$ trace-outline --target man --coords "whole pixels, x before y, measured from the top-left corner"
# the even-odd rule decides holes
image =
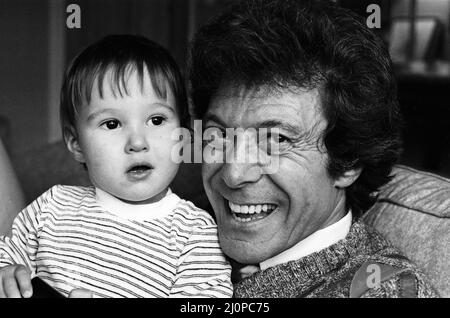
[[[229,128],[257,129],[276,129],[276,135],[268,134],[269,143],[277,144],[277,150],[266,155],[277,158],[278,170],[269,172],[265,161],[238,160],[203,164],[203,182],[217,220],[221,247],[232,260],[248,266],[236,270],[242,280],[235,284],[235,297],[432,297],[436,294],[422,273],[377,233],[358,218],[374,204],[377,190],[390,179],[389,174],[400,153],[400,118],[396,96],[396,86],[389,56],[381,40],[354,15],[329,1],[288,0],[270,1],[241,1],[197,32],[191,47],[190,83],[196,116],[203,120],[203,128],[224,131]],[[233,158],[245,158],[248,148],[241,139],[230,146],[224,135],[225,150],[233,153]]]

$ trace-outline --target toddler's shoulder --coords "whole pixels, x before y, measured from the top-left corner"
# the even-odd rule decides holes
[[[184,199],[180,199],[175,209],[175,213],[183,217],[187,221],[193,225],[201,226],[205,226],[210,227],[208,226],[216,227],[216,223],[214,219],[210,213],[198,207],[193,203]]]
[[[95,191],[93,187],[76,186],[66,185],[58,185],[53,186],[35,200],[40,204],[47,204],[68,202],[69,203],[74,203],[82,201],[87,197],[91,198],[95,196]]]
[[[79,197],[80,198],[91,195],[95,195],[95,189],[91,186],[83,186],[63,185],[59,184],[53,186],[48,190],[46,192],[49,196],[53,197],[56,195],[64,195],[69,196],[75,198]]]

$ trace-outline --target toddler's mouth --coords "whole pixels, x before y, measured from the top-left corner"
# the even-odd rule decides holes
[[[130,167],[126,172],[126,173],[131,179],[136,180],[140,180],[145,178],[150,175],[151,171],[153,170],[153,166],[149,164],[145,163],[135,164]]]
[[[135,165],[131,167],[130,167],[127,172],[142,172],[154,168],[149,165]]]

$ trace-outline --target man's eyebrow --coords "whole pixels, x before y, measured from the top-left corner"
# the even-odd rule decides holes
[[[279,128],[287,131],[293,134],[297,135],[302,133],[302,130],[300,126],[286,122],[281,120],[271,119],[272,120],[267,120],[255,123],[254,128]],[[227,128],[227,126],[217,115],[213,114],[206,114],[204,118],[204,122],[211,121],[212,121],[222,126],[223,127]]]
[[[260,122],[259,122],[255,125],[257,129],[258,128],[279,128],[285,130],[294,134],[300,134],[302,130],[300,126],[289,123],[288,122],[279,120],[271,119],[272,120],[267,120]]]
[[[208,113],[204,116],[203,121],[205,122],[212,121],[222,126],[222,127],[226,127],[226,125],[217,115],[209,113]]]

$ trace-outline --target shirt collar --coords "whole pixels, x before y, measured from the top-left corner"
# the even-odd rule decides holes
[[[181,199],[169,189],[163,198],[156,202],[145,204],[133,204],[127,203],[117,198],[105,191],[96,187],[95,189],[97,202],[101,208],[115,215],[128,220],[149,220],[164,217],[171,213]]]
[[[340,240],[344,239],[347,235],[349,233],[352,221],[352,213],[350,210],[345,216],[335,223],[320,230],[312,234],[299,242],[295,245],[279,254],[260,263],[260,268],[261,270],[294,260],[296,260],[326,248],[336,243]]]

